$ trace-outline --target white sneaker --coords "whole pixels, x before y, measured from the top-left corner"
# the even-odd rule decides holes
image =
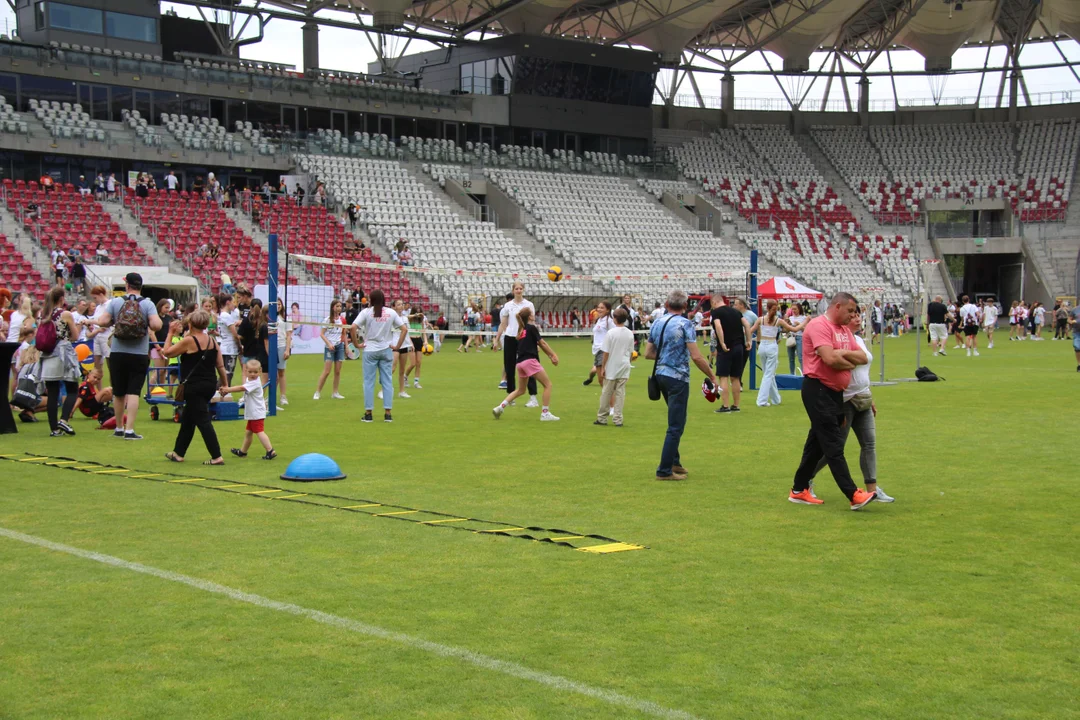
[[[980,354],[977,350],[973,350],[973,356],[977,357],[981,355]]]
[[[414,379],[413,383],[413,387],[416,389],[422,389],[422,387],[419,379]]]
[[[969,358],[970,357],[972,356],[972,352],[970,348],[968,350],[967,348],[966,354]]]
[[[283,394],[280,399],[280,404],[283,406],[287,406],[289,403],[287,399]]]
[[[398,393],[398,397],[407,399],[412,397],[407,393],[408,392],[402,391]]]
[[[526,403],[525,407],[530,408],[534,408],[540,406],[535,396],[534,396]]]
[[[959,345],[955,345],[953,349],[963,349],[963,346]]]
[[[492,411],[495,419],[500,419],[504,411],[503,405],[499,405],[494,407]]]
[[[993,349],[994,347],[993,343],[990,343],[987,347],[987,349]]]
[[[332,399],[344,400],[345,398],[344,396],[339,393],[336,392],[331,395]]]
[[[317,400],[316,401],[320,400],[320,394],[319,392],[315,392],[313,396],[313,400]]]
[[[875,500],[878,502],[890,503],[894,502],[895,498],[888,496],[879,486],[875,491]]]
[[[543,421],[557,421],[561,418],[553,415],[550,411],[546,411],[541,413],[540,420]]]
[[[383,399],[383,392],[384,391],[380,390],[377,396],[379,400]]]

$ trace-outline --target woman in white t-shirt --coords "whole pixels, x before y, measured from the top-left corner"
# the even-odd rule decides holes
[[[332,399],[345,399],[339,392],[341,370],[345,357],[345,343],[342,336],[343,330],[346,323],[342,310],[342,304],[340,300],[333,300],[330,306],[330,312],[323,320],[324,327],[320,329],[320,337],[324,344],[324,368],[317,385],[317,389],[313,396],[313,400],[319,400],[321,391],[332,369],[334,374]]]
[[[512,287],[512,299],[506,302],[500,312],[500,322],[492,350],[502,347],[507,395],[512,394],[516,389],[516,374],[519,326],[518,328],[518,313],[527,306],[535,316],[535,308],[531,302],[524,298],[524,283],[516,280]],[[525,407],[539,407],[536,379],[530,376],[527,382],[527,387],[530,399]]]
[[[33,311],[32,298],[29,293],[22,293],[19,304],[11,315],[8,329],[7,342],[19,342],[19,335],[24,326],[29,327],[33,326]]]
[[[279,404],[284,407],[289,404],[286,395],[287,386],[286,377],[286,366],[291,353],[293,326],[286,318],[284,303],[280,298],[277,302],[277,352],[278,356],[277,367],[277,382],[279,397]]]
[[[603,364],[603,353],[602,348],[604,339],[608,332],[617,326],[610,316],[612,303],[605,301],[600,301],[596,308],[597,318],[592,331],[593,339],[591,351],[593,355],[593,363],[588,376],[582,385],[587,386],[592,383],[599,369]]]
[[[399,347],[408,342],[408,326],[405,320],[391,309],[385,307],[385,296],[381,290],[375,289],[368,296],[370,305],[357,316],[350,331],[356,344],[363,349],[363,373],[365,412],[362,422],[372,422],[376,376],[380,379],[384,409],[384,422],[392,422],[393,386],[393,346]],[[363,342],[357,342],[356,333],[363,336]]]

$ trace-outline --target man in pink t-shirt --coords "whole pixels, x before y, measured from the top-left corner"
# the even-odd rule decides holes
[[[825,315],[811,319],[803,333],[803,371],[802,400],[811,423],[800,464],[795,474],[788,501],[799,504],[818,505],[824,503],[810,492],[810,483],[822,458],[827,462],[838,486],[848,499],[852,510],[858,510],[874,499],[874,495],[858,488],[851,476],[844,454],[845,439],[844,426],[843,392],[850,382],[852,368],[869,362],[866,354],[857,347],[848,325],[852,316],[858,312],[857,302],[851,294],[840,292],[832,298]]]

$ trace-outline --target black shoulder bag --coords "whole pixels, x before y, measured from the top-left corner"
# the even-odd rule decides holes
[[[658,362],[661,352],[666,326],[675,315],[671,315],[664,323],[659,334],[658,343],[656,347],[656,355],[652,372],[647,381],[649,399],[653,401],[657,401],[661,399],[662,393],[658,382],[656,378],[656,371]]]

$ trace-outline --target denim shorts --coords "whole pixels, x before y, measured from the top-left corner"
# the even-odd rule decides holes
[[[1073,342],[1075,352],[1080,352],[1080,332],[1074,331],[1073,338]]]
[[[339,343],[332,349],[324,349],[324,361],[343,362],[345,359],[345,343]]]
[[[287,362],[285,358],[285,346],[278,346],[277,351],[277,370],[285,370],[286,368]]]

